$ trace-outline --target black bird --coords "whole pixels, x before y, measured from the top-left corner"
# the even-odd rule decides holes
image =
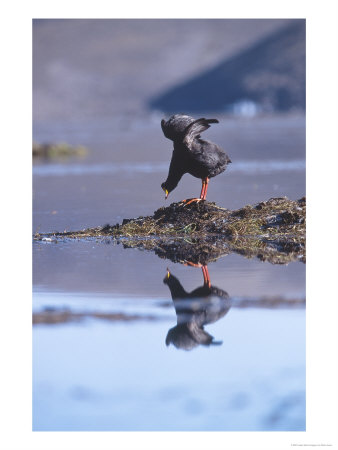
[[[163,132],[166,137],[174,142],[174,148],[170,165],[167,180],[161,186],[165,193],[165,198],[167,198],[170,192],[175,189],[183,175],[187,173],[202,179],[202,189],[199,198],[190,199],[186,204],[196,201],[205,200],[209,181],[209,179],[223,172],[231,161],[228,155],[216,144],[209,141],[202,140],[199,134],[208,129],[212,123],[219,123],[218,119],[209,119],[201,118],[196,120],[188,115],[175,114],[166,121],[162,118],[161,125]]]
[[[172,344],[177,348],[190,350],[201,345],[206,346],[215,345],[219,345],[223,342],[217,341],[205,330],[203,326],[215,322],[226,315],[231,306],[231,301],[228,294],[224,291],[216,287],[211,285],[208,270],[206,265],[196,265],[202,268],[204,284],[189,293],[185,291],[179,280],[167,270],[167,274],[163,281],[169,287],[176,311],[177,319],[177,325],[169,330],[166,339],[166,345]]]

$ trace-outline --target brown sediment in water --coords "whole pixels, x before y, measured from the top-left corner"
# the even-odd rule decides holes
[[[141,315],[118,313],[109,313],[96,311],[94,312],[74,312],[67,309],[49,309],[33,313],[33,325],[46,324],[57,324],[82,321],[86,319],[99,319],[111,322],[129,322],[142,320],[151,321],[159,320],[156,316],[148,315]]]
[[[102,320],[113,323],[120,322],[137,322],[144,321],[151,322],[170,319],[170,317],[161,315],[153,315],[127,314],[119,312],[111,312],[93,311],[89,312],[83,311],[75,312],[65,308],[47,308],[33,313],[32,319],[33,325],[55,325],[67,323],[81,322],[90,319]],[[235,298],[231,299],[231,308],[237,308],[286,309],[301,309],[305,307],[305,298],[264,297],[259,297],[255,298]],[[165,309],[172,306],[172,302],[163,302],[160,306]]]
[[[136,248],[155,251],[158,256],[169,259],[175,262],[189,262],[205,264],[234,251],[247,257],[257,257],[262,260],[277,264],[284,264],[294,260],[299,260],[305,262],[305,236],[306,202],[305,197],[295,201],[283,198],[272,198],[254,205],[247,205],[235,211],[231,211],[208,201],[195,202],[188,205],[181,203],[174,203],[167,207],[163,207],[154,212],[153,216],[141,217],[123,220],[122,224],[110,225],[76,231],[43,234],[38,233],[33,237],[37,240],[55,240],[66,238],[74,239],[85,238],[109,238],[115,242],[122,243],[125,248]]]
[[[45,143],[41,144],[37,143],[33,143],[32,154],[34,158],[53,159],[66,158],[75,156],[78,157],[83,157],[87,155],[88,151],[87,147],[81,146],[72,146],[68,144],[64,143]]]

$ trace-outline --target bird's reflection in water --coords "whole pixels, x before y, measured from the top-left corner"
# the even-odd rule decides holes
[[[215,341],[213,337],[208,332],[204,330],[204,326],[215,322],[226,315],[231,306],[231,302],[228,293],[216,287],[211,285],[207,265],[197,265],[202,269],[204,281],[203,285],[195,289],[190,293],[186,292],[178,279],[167,269],[167,273],[163,281],[169,287],[176,311],[177,319],[177,325],[169,330],[166,339],[166,346],[173,344],[177,349],[191,350],[199,346],[221,345],[222,341]]]

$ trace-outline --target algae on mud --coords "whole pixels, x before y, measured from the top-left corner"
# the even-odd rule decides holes
[[[205,264],[231,252],[235,252],[247,257],[257,257],[275,264],[284,264],[294,260],[305,262],[305,235],[306,201],[305,197],[295,201],[283,198],[272,198],[254,205],[247,205],[235,211],[231,211],[206,201],[194,202],[188,205],[181,203],[174,203],[167,207],[160,208],[151,216],[123,220],[122,224],[110,225],[76,231],[42,234],[37,232],[34,237],[37,240],[56,240],[62,238],[109,238],[115,242],[122,243],[125,248],[136,248],[155,251],[158,256],[182,263],[189,262],[196,264]]]

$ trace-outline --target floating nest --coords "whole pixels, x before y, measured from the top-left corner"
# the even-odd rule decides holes
[[[208,201],[194,202],[188,205],[181,202],[156,210],[152,216],[124,219],[122,224],[108,225],[76,231],[43,234],[38,233],[33,237],[37,240],[54,241],[61,239],[101,238],[123,244],[124,248],[135,248],[154,251],[158,256],[169,259],[174,262],[189,262],[205,264],[234,251],[249,258],[254,257],[276,264],[285,264],[291,261],[298,260],[305,262],[305,235],[306,201],[304,197],[294,202],[283,196],[282,198],[273,198],[255,205],[248,205],[233,212]]]

